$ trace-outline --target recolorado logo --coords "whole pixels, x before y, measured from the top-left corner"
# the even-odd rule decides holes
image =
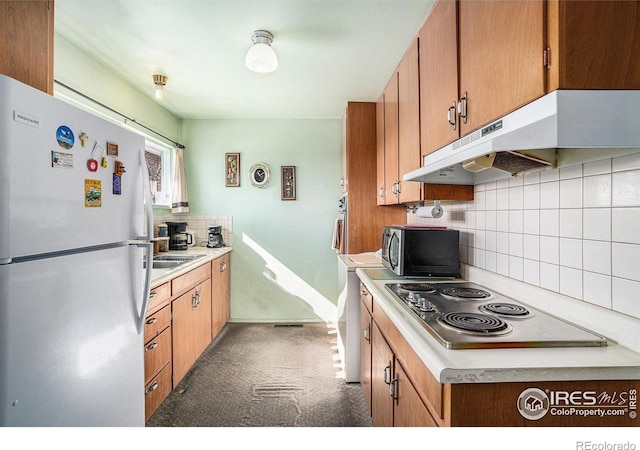
[[[582,391],[544,390],[537,388],[529,388],[522,391],[517,400],[517,409],[522,416],[529,420],[538,420],[548,414],[555,416],[574,416],[583,417],[596,416],[600,417],[611,416],[627,416],[631,419],[637,418],[637,389],[631,389],[627,391],[613,392]]]

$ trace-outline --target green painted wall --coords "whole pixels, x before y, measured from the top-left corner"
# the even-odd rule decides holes
[[[337,295],[337,269],[336,254],[331,248],[333,224],[337,214],[337,201],[340,196],[339,179],[340,174],[341,124],[340,120],[186,120],[182,126],[191,215],[233,215],[233,248],[231,270],[231,319],[238,321],[316,321],[320,319],[334,319]],[[282,202],[280,192],[280,169],[282,165],[296,165],[297,200]],[[227,151],[240,153],[241,172],[240,187],[224,187],[224,155]],[[248,178],[250,166],[262,161],[270,167],[272,179],[266,188],[253,187]]]

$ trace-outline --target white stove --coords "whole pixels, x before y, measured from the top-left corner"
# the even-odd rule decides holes
[[[408,282],[389,283],[384,286],[400,304],[435,338],[447,349],[546,347],[599,347],[608,345],[605,338],[571,323],[552,316],[473,283],[472,282]]]

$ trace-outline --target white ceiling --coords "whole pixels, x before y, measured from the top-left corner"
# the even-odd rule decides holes
[[[193,119],[263,119],[294,118],[298,119],[341,118],[346,101],[376,101],[401,58],[432,7],[432,0],[62,0],[55,0],[55,26],[57,32],[118,73],[144,93],[153,96],[152,74],[159,73],[169,76],[162,105],[178,117]],[[274,33],[273,47],[279,58],[279,70],[270,74],[256,74],[245,69],[244,60],[254,30],[264,29]]]

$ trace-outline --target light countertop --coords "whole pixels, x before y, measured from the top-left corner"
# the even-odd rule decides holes
[[[206,255],[204,256],[169,269],[152,269],[152,277],[151,288],[154,288],[201,265],[206,262],[214,260],[223,255],[232,251],[232,247],[210,248],[193,246],[184,251],[172,251],[159,253],[159,255]]]
[[[436,379],[443,383],[479,383],[541,381],[599,380],[640,380],[640,354],[614,342],[605,347],[559,348],[470,349],[454,350],[444,348],[398,303],[384,287],[386,283],[398,282],[398,277],[386,269],[358,268],[356,273],[376,300],[376,305],[382,308]]]

